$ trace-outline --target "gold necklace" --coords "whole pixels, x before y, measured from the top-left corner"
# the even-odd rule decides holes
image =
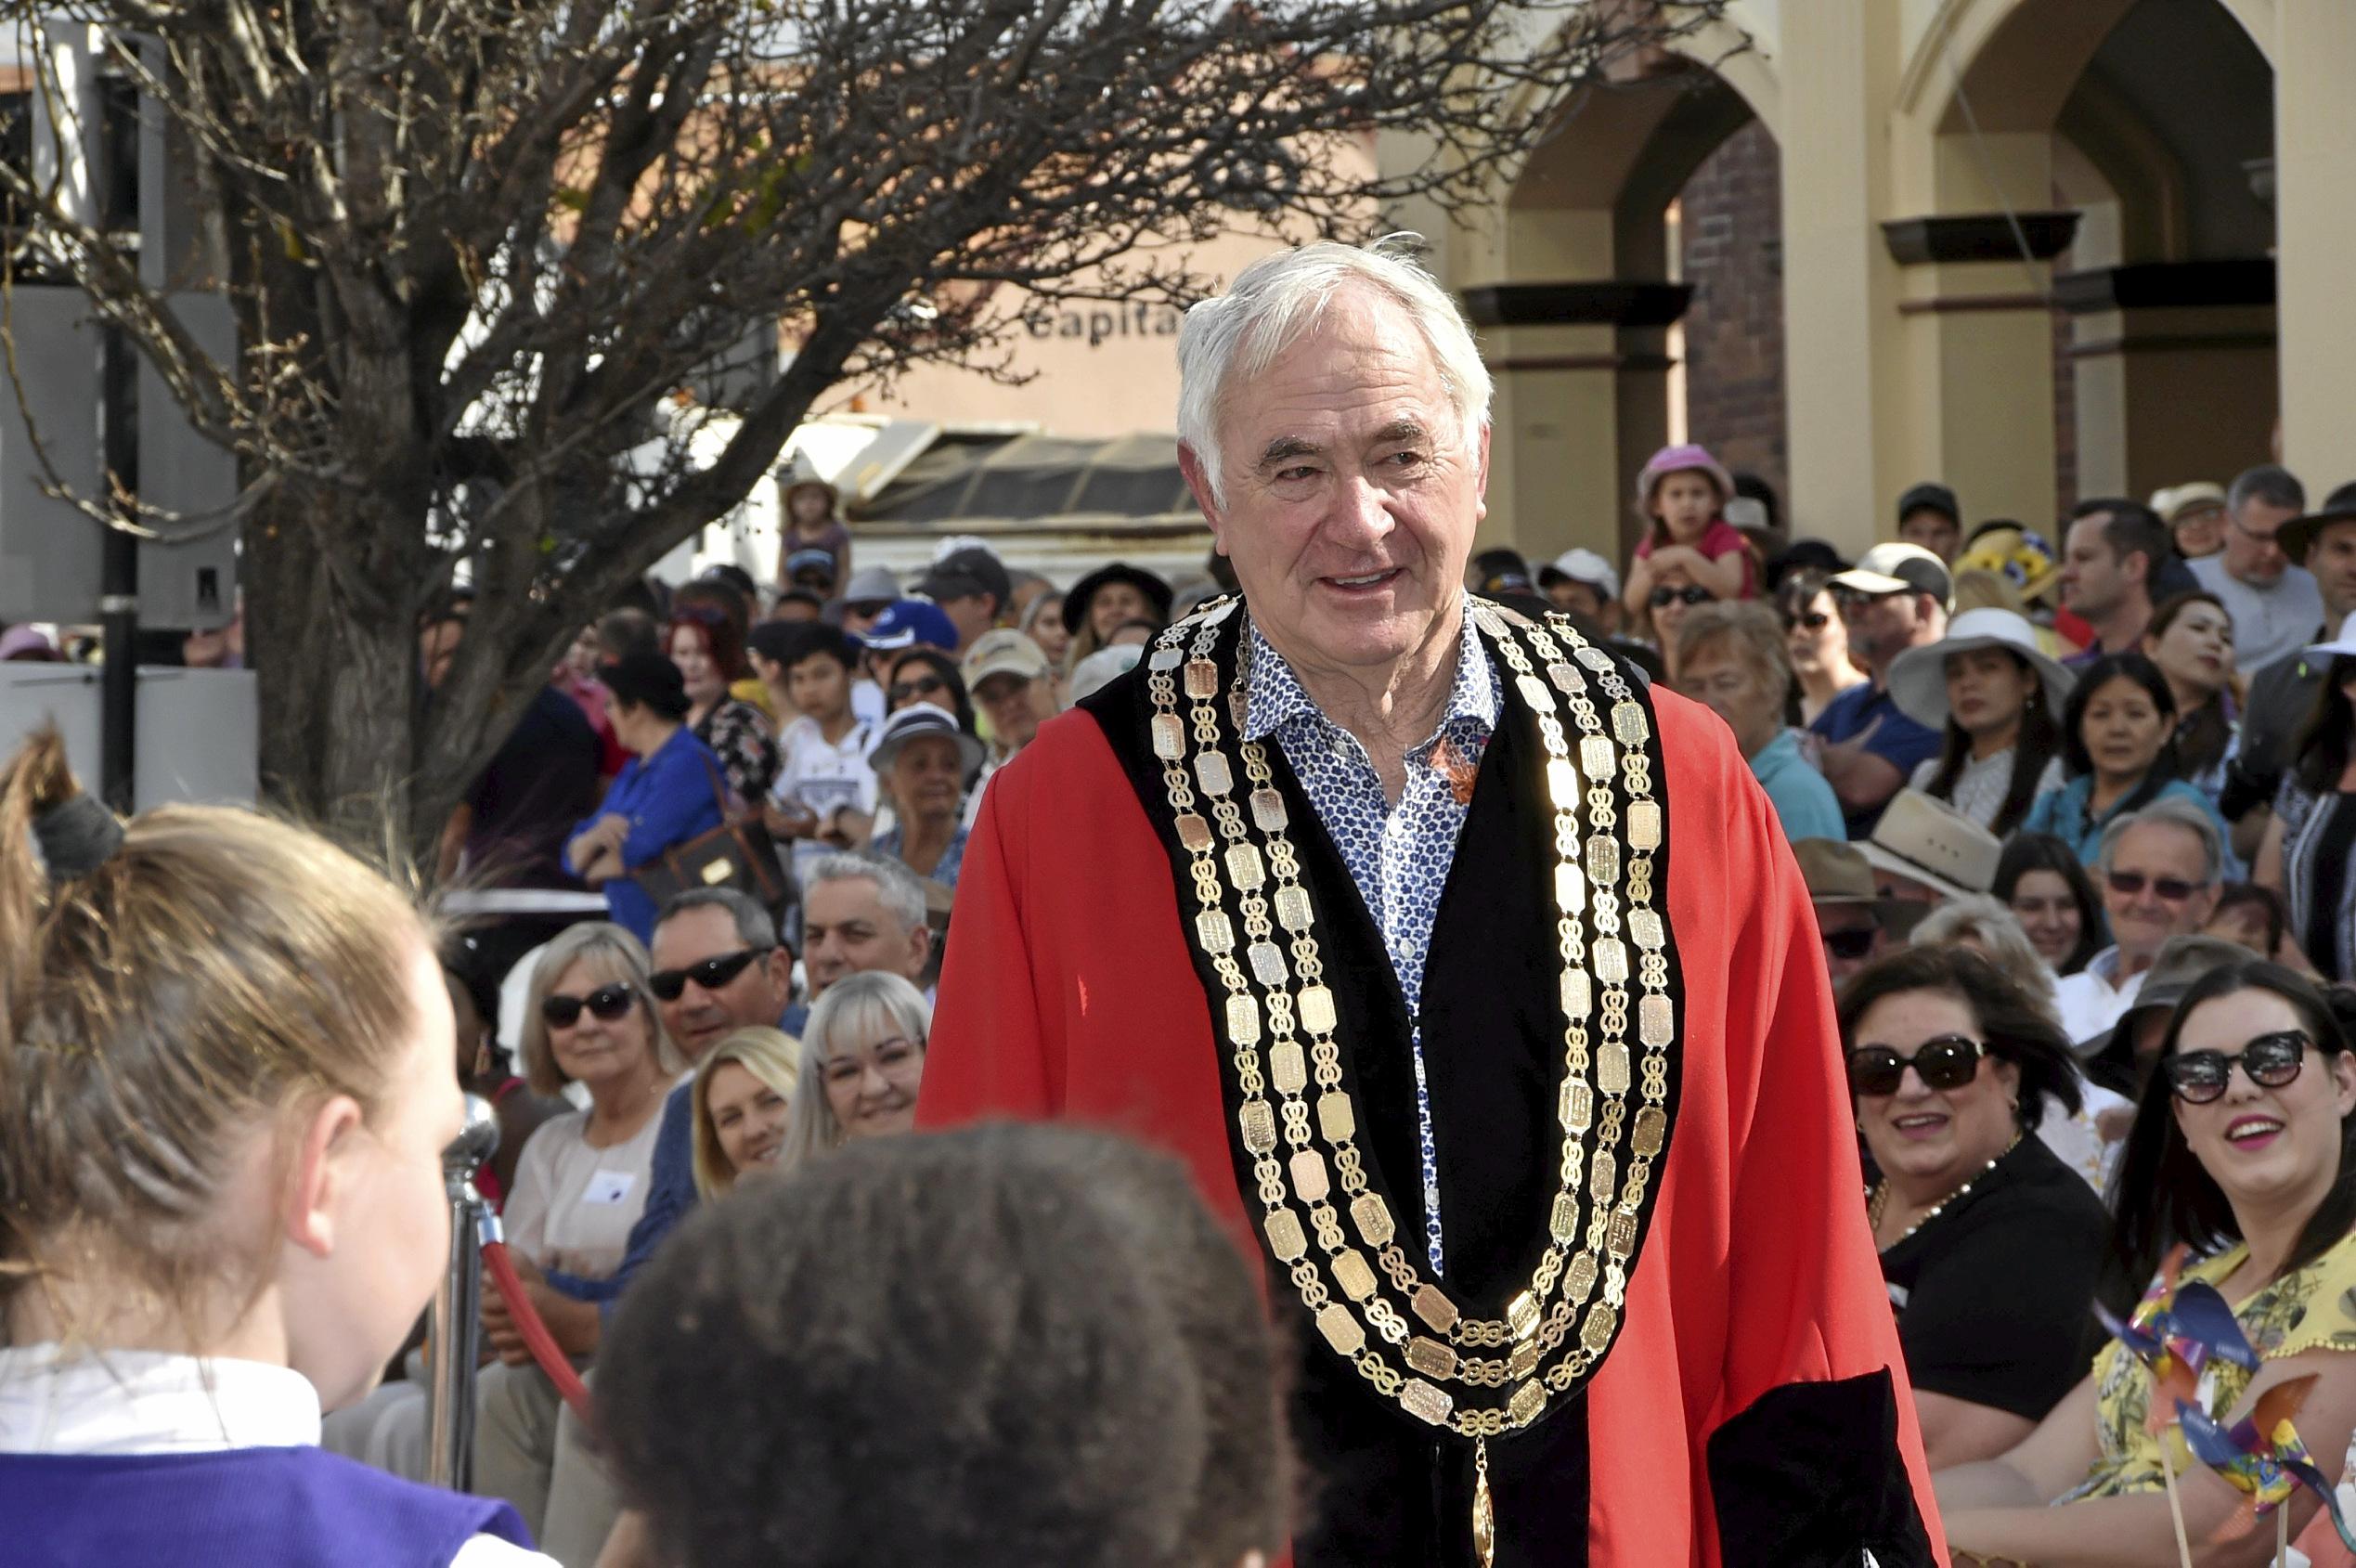
[[[1968,1196],[1978,1183],[2020,1145],[2022,1134],[2017,1129],[2005,1148],[1959,1186],[1935,1204],[1897,1238],[1889,1244],[1893,1248],[1909,1238],[1936,1218],[1947,1209]],[[1878,1234],[1889,1192],[1888,1183],[1886,1178],[1871,1186],[1868,1193],[1869,1225]]]
[[[1473,1318],[1400,1247],[1391,1205],[1371,1186],[1356,1137],[1360,1116],[1343,1080],[1334,994],[1324,983],[1317,918],[1264,745],[1240,739],[1249,661],[1246,631],[1227,694],[1248,789],[1248,829],[1221,723],[1215,640],[1238,605],[1227,599],[1164,632],[1147,657],[1151,738],[1194,892],[1193,937],[1226,992],[1213,1009],[1230,1048],[1239,1141],[1249,1157],[1267,1241],[1327,1344],[1408,1414],[1475,1443],[1475,1545],[1484,1564],[1495,1548],[1485,1440],[1530,1425],[1586,1378],[1616,1336],[1643,1209],[1667,1134],[1668,1048],[1678,1031],[1668,983],[1665,924],[1653,905],[1652,869],[1665,824],[1650,779],[1650,716],[1613,660],[1562,622],[1539,626],[1472,599],[1462,656],[1482,656],[1472,627],[1494,641],[1539,725],[1556,829],[1555,895],[1566,1067],[1557,1108],[1563,1143],[1545,1248],[1527,1288],[1511,1297],[1503,1320]],[[1633,1009],[1644,1058],[1633,1069],[1628,1043],[1632,973],[1641,990]],[[1590,691],[1589,675],[1611,701],[1609,734]],[[1614,778],[1628,799],[1624,848]]]

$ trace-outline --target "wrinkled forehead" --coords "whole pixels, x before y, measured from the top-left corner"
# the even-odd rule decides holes
[[[1220,420],[1225,437],[1248,442],[1342,427],[1340,434],[1363,434],[1404,424],[1419,424],[1434,434],[1458,434],[1456,407],[1436,351],[1411,313],[1403,305],[1366,286],[1345,284],[1288,314],[1265,318],[1245,340],[1223,392]]]
[[[2197,883],[2205,881],[2206,848],[2200,835],[2187,824],[2164,821],[2136,823],[2123,830],[2115,846],[2110,869],[2171,875]]]

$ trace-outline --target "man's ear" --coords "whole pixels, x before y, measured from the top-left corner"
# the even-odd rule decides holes
[[[1476,465],[1476,523],[1486,518],[1486,490],[1490,475],[1490,462],[1492,426],[1484,420],[1480,425],[1475,445]]]
[[[1188,445],[1181,443],[1178,448],[1179,466],[1185,482],[1212,532],[1215,551],[1222,555],[1229,553],[1224,535],[1223,511],[1213,497],[1210,473],[1199,455]]]
[[[360,1108],[350,1096],[338,1095],[324,1100],[299,1124],[294,1156],[286,1173],[284,1211],[287,1239],[323,1261],[332,1253],[336,1241],[335,1216],[344,1196],[345,1176],[341,1157],[348,1145],[364,1128]]]

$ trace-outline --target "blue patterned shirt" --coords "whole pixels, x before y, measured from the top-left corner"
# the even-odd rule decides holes
[[[1397,805],[1391,804],[1365,746],[1319,710],[1289,667],[1253,623],[1247,628],[1252,649],[1243,737],[1257,742],[1272,732],[1340,853],[1383,940],[1410,1020],[1428,1255],[1435,1274],[1442,1271],[1443,1254],[1434,1136],[1417,1014],[1436,914],[1469,808],[1473,776],[1501,713],[1498,678],[1467,618],[1446,709],[1433,733],[1407,753],[1406,783]]]

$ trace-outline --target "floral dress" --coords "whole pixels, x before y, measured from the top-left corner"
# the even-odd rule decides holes
[[[775,740],[760,712],[745,701],[731,698],[716,704],[694,728],[695,736],[706,743],[718,759],[728,789],[739,808],[763,800],[782,764]]]
[[[2234,1310],[2251,1343],[2267,1360],[2281,1359],[2315,1350],[2356,1352],[2356,1235],[2343,1239],[2318,1260],[2272,1281]],[[2165,1487],[2159,1442],[2144,1429],[2151,1393],[2151,1380],[2141,1363],[2117,1341],[2106,1344],[2094,1360],[2100,1457],[2085,1481],[2056,1501],[2160,1492]],[[2205,1370],[2198,1389],[2203,1400],[2220,1416],[2240,1403],[2256,1374],[2214,1359]],[[2238,1268],[2247,1251],[2238,1243],[2225,1252],[2182,1269],[2181,1278],[2217,1285]],[[2165,1276],[2136,1308],[2135,1321],[2146,1322],[2174,1292]],[[2189,1461],[2179,1439],[2174,1468],[2181,1473]]]

